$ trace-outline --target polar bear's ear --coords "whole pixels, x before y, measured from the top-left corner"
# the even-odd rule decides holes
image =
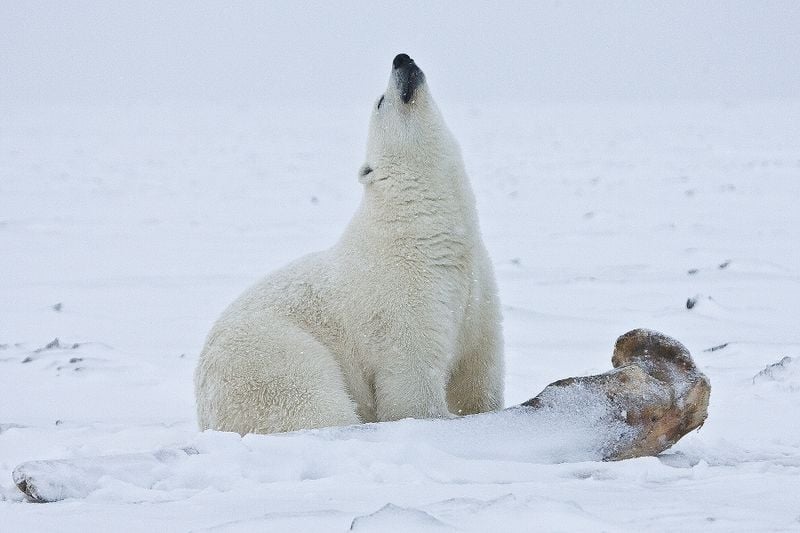
[[[364,184],[372,182],[374,177],[373,172],[373,168],[368,164],[364,164],[359,170],[359,182]]]

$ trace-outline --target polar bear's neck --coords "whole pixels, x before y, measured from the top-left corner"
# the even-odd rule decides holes
[[[389,223],[412,224],[417,221],[424,225],[430,219],[448,219],[453,222],[466,223],[471,222],[474,217],[474,198],[468,182],[460,165],[454,164],[449,166],[419,169],[400,167],[383,171],[386,178],[365,186],[364,197],[364,204],[372,210],[371,216],[377,221],[384,221]]]
[[[351,222],[342,239],[340,246],[362,250],[388,249],[402,257],[418,257],[423,260],[445,265],[462,259],[474,245],[475,236],[479,234],[474,197],[460,161],[443,166],[428,167],[421,170],[399,166],[382,169],[381,179],[366,185],[361,206]]]

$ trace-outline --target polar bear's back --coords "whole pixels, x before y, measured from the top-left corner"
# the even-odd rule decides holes
[[[329,252],[324,251],[306,255],[269,274],[247,289],[228,306],[218,319],[210,333],[206,342],[209,344],[218,331],[246,324],[252,327],[265,319],[264,314],[268,313],[287,314],[303,299],[302,293],[312,284],[319,285],[321,279],[326,279],[325,266]]]

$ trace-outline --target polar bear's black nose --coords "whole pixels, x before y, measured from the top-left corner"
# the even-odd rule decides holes
[[[413,101],[417,88],[424,83],[425,77],[422,71],[410,57],[406,54],[398,54],[393,61],[393,73],[402,102],[407,104]]]
[[[403,53],[396,56],[393,61],[393,68],[398,69],[403,67],[411,63],[413,63],[413,59],[412,59],[406,54]]]

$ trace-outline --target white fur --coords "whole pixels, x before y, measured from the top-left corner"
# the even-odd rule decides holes
[[[370,126],[366,165],[374,170],[360,178],[365,187],[362,203],[338,243],[331,249],[306,256],[273,273],[239,297],[223,314],[208,336],[195,375],[198,416],[201,429],[263,433],[416,417],[445,417],[497,409],[503,406],[503,371],[500,314],[491,265],[480,236],[474,201],[458,147],[423,82],[408,105],[402,102],[393,73],[380,109],[374,108]]]

